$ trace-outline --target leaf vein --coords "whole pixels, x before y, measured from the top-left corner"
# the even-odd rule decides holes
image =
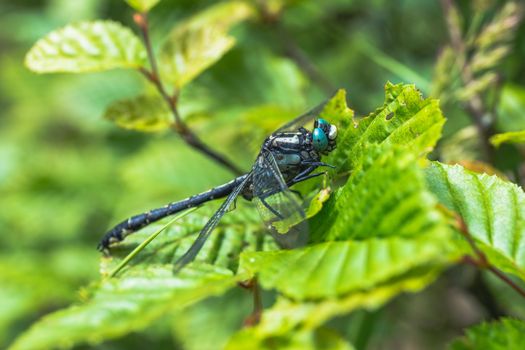
[[[487,218],[483,221],[485,228],[486,233],[488,241],[493,247],[494,243],[493,239],[494,234],[493,223],[494,225],[493,212],[489,200],[487,196],[487,188],[484,187],[479,178],[479,177],[474,174],[471,174],[471,177],[476,185],[477,188],[480,195],[481,204],[485,213],[482,215],[477,216],[481,218]]]

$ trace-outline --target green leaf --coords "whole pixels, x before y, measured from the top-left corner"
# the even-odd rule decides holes
[[[160,57],[162,74],[165,79],[180,88],[188,83],[222,57],[235,43],[235,39],[228,34],[229,29],[236,24],[248,18],[253,14],[253,10],[247,3],[239,1],[231,1],[213,5],[202,12],[179,24],[172,30],[162,48]]]
[[[458,165],[451,166],[435,162],[426,170],[429,187],[446,207],[457,212],[464,220],[470,233],[475,240],[478,246],[487,256],[490,262],[498,268],[506,272],[514,274],[525,280],[525,194],[519,186],[503,180],[496,176],[492,176],[470,172]],[[472,253],[469,247],[467,253]]]
[[[147,12],[152,8],[157,5],[160,1],[161,0],[125,0],[128,5],[132,7],[134,9],[139,12]]]
[[[91,22],[82,22],[70,25],[52,32],[36,43],[26,55],[25,64],[30,70],[40,73],[63,72],[70,72],[77,73],[102,71],[117,68],[139,68],[145,64],[146,52],[141,42],[130,29],[112,21],[95,21]]]
[[[270,308],[265,310],[259,324],[250,331],[253,338],[260,341],[265,339],[286,336],[290,333],[299,332],[305,330],[310,331],[319,327],[332,318],[338,316],[344,315],[356,309],[363,308],[370,310],[376,309],[397,295],[403,292],[418,292],[436,279],[443,269],[442,265],[434,268],[416,269],[406,274],[392,279],[369,290],[360,291],[341,298],[329,298],[313,301],[296,302],[282,297]]]
[[[327,298],[332,298],[365,289],[371,288],[392,278],[403,274],[413,268],[431,264],[436,265],[440,262],[447,263],[453,260],[449,243],[449,235],[436,236],[423,235],[415,238],[390,237],[383,239],[373,238],[361,241],[328,242],[294,250],[282,250],[270,252],[250,252],[241,254],[241,268],[246,269],[252,274],[258,272],[258,279],[263,287],[268,289],[275,288],[280,292],[297,300]]]
[[[173,264],[191,245],[213,211],[212,208],[203,208],[184,217],[165,230],[122,269],[117,278],[106,278],[88,290],[90,297],[82,303],[51,314],[37,322],[17,339],[13,349],[44,349],[60,346],[67,347],[82,343],[96,343],[142,329],[164,316],[174,316],[173,312],[211,296],[221,295],[235,286],[241,281],[252,277],[243,272],[237,273],[238,257],[243,250],[274,250],[276,246],[272,238],[265,233],[255,210],[239,203],[234,215],[226,215],[202,249],[195,262],[187,266],[175,275],[173,271]],[[163,224],[159,223],[150,225],[144,229],[128,237],[121,243],[113,247],[110,256],[103,258],[100,270],[103,276],[108,276],[134,248],[144,241],[151,233],[157,231]]]
[[[465,336],[456,340],[451,344],[450,349],[455,350],[472,350],[479,349],[502,350],[518,350],[523,349],[523,335],[525,332],[525,323],[521,320],[508,318],[504,318],[497,321],[488,323],[483,323],[467,329]]]
[[[345,185],[332,194],[330,198],[324,203],[323,208],[317,215],[310,219],[311,238],[314,242],[396,236],[409,237],[427,233],[431,235],[445,230],[445,225],[439,212],[435,209],[436,201],[426,189],[425,179],[417,163],[417,157],[413,154],[414,150],[401,149],[397,147],[392,150],[385,150],[383,146],[371,146],[363,149],[363,162],[358,170],[353,171]]]
[[[353,126],[354,111],[347,106],[347,102],[346,91],[343,89],[339,89],[336,93],[325,105],[319,116],[321,118],[323,118],[338,126],[338,128],[345,130],[351,125]]]
[[[422,156],[431,151],[440,137],[442,128],[445,121],[436,99],[423,99],[420,92],[412,85],[396,84],[387,83],[385,87],[385,104],[367,117],[354,122],[357,126],[342,128],[338,137],[338,147],[329,157],[333,164],[338,166],[338,172],[353,170],[359,168],[371,144],[386,145],[402,145],[410,148]],[[350,116],[350,111],[345,113]]]
[[[248,328],[238,333],[230,340],[225,350],[242,350],[246,349],[261,350],[269,350],[273,349],[290,350],[298,349],[311,350],[323,349],[344,350],[351,350],[355,348],[349,344],[337,333],[328,329],[322,328],[312,331],[309,330],[297,331],[273,337],[258,337],[257,328]]]
[[[119,126],[126,129],[130,129],[139,131],[150,132],[165,130],[169,128],[173,120],[172,115],[165,101],[158,95],[154,96],[145,95],[118,101],[112,103],[105,112],[104,118],[114,122]]]
[[[235,211],[225,215],[196,258],[195,264],[199,265],[227,268],[234,272],[238,270],[238,258],[242,251],[263,250],[273,250],[277,248],[276,244],[264,228],[256,210],[248,204],[238,203]],[[184,254],[194,241],[200,231],[214,211],[214,205],[209,206],[182,218],[175,224],[165,230],[131,261],[128,266],[123,272],[136,269],[140,270],[150,265],[156,266],[173,263]],[[135,248],[161,227],[164,223],[160,222],[149,226],[129,236],[122,242],[112,247],[111,256],[103,259],[101,266],[101,274],[107,275]],[[240,274],[246,275],[245,271],[241,271]]]
[[[16,350],[45,349],[61,347],[71,347],[76,344],[85,343],[94,344],[106,339],[114,338],[145,327],[155,320],[172,311],[184,307],[211,295],[218,295],[234,286],[238,279],[230,271],[223,268],[213,268],[205,266],[188,268],[174,276],[172,264],[165,265],[149,266],[136,272],[132,271],[122,278],[106,280],[99,285],[92,298],[88,301],[48,315],[36,323],[16,340],[11,349]]]
[[[498,147],[503,143],[524,143],[525,141],[525,131],[519,131],[515,132],[510,132],[498,134],[495,135],[490,138],[490,142],[496,147]]]

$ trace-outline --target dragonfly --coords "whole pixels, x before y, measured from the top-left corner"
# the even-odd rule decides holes
[[[327,101],[282,126],[265,139],[250,171],[224,184],[182,200],[170,203],[161,208],[154,209],[131,217],[119,223],[105,234],[98,245],[99,251],[108,252],[111,246],[123,240],[130,234],[150,224],[166,217],[216,199],[226,198],[204,226],[188,250],[175,262],[174,269],[176,271],[193,261],[221,219],[235,204],[236,199],[241,196],[250,201],[254,201],[263,221],[270,226],[276,222],[280,222],[286,227],[290,227],[305,219],[305,215],[301,205],[290,187],[298,183],[323,175],[326,172],[313,172],[320,167],[334,167],[321,161],[322,156],[327,155],[336,148],[337,127],[319,116]],[[313,120],[313,130],[308,130],[303,126]]]

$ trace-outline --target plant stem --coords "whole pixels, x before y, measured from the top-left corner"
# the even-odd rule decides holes
[[[462,218],[458,216],[457,220],[458,224],[459,231],[467,241],[473,250],[476,257],[474,258],[469,256],[465,258],[466,262],[472,263],[479,268],[486,269],[490,271],[502,281],[507,284],[512,288],[518,293],[525,298],[525,290],[502,272],[492,265],[484,253],[479,249],[470,233],[466,224]]]
[[[249,327],[254,326],[259,323],[263,311],[263,307],[260,287],[257,281],[256,277],[244,282],[240,282],[239,285],[243,288],[250,290],[252,292],[253,300],[253,310],[251,314],[244,320],[244,326]]]
[[[172,125],[172,129],[181,136],[188,145],[211,158],[231,171],[236,175],[240,175],[245,173],[223,155],[213,150],[202,142],[183,121],[178,110],[177,105],[179,91],[176,89],[172,95],[168,94],[161,80],[155,56],[153,51],[149,33],[149,26],[146,13],[135,13],[134,20],[141,31],[146,49],[151,69],[151,71],[142,66],[139,70],[156,88],[169,107],[175,121]]]

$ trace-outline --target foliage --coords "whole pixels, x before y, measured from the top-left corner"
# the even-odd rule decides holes
[[[26,66],[36,72],[42,73],[57,72],[90,72],[107,70],[117,68],[138,68],[145,63],[146,52],[140,40],[133,34],[131,30],[115,22],[109,21],[96,21],[92,22],[83,22],[65,27],[49,34],[35,44],[26,57]]]
[[[470,27],[465,32],[464,45],[460,40],[460,31],[465,19],[461,17],[460,11],[456,7],[451,8],[448,18],[451,38],[451,45],[444,48],[436,65],[436,77],[433,94],[442,96],[446,101],[449,99],[463,101],[467,101],[482,93],[486,93],[494,84],[498,78],[493,68],[499,65],[509,53],[514,33],[512,29],[519,24],[522,14],[522,9],[517,2],[509,1],[486,23],[482,22],[482,12],[470,23]]]
[[[499,147],[502,143],[521,143],[525,142],[525,131],[518,131],[516,132],[512,132],[497,134],[491,137],[490,141],[495,147]]]
[[[180,24],[172,29],[161,50],[160,57],[164,76],[179,89],[185,85],[223,56],[235,43],[235,39],[226,32],[230,27],[252,15],[251,9],[245,2],[233,1],[216,5]]]
[[[525,257],[522,251],[525,241],[525,194],[521,188],[494,175],[478,174],[470,172],[458,165],[449,166],[434,162],[427,170],[429,186],[443,204],[458,213],[465,222],[472,237],[478,241],[479,248],[483,250],[491,262],[502,270],[516,275],[525,281]]]
[[[466,333],[451,343],[452,348],[519,348],[524,306],[521,294],[525,280],[522,173],[525,94],[522,7],[518,1],[441,2],[421,2],[267,1],[181,2],[150,0],[101,1],[31,0],[0,5],[0,17],[7,29],[0,33],[0,45],[5,53],[0,60],[0,103],[4,112],[0,122],[0,218],[0,303],[0,348],[35,349],[83,347],[272,349],[443,348],[454,334]],[[335,166],[323,176],[295,186],[303,195],[310,235],[306,245],[283,250],[262,225],[253,204],[240,199],[223,219],[193,263],[173,274],[173,264],[190,246],[219,203],[207,203],[196,210],[146,227],[112,248],[110,255],[102,257],[98,279],[95,263],[101,258],[94,248],[103,231],[129,215],[198,193],[232,179],[232,170],[216,161],[222,157],[242,169],[249,169],[263,139],[282,124],[324,100],[326,104],[318,115],[338,126],[337,148],[322,160]],[[263,310],[250,314],[257,297],[255,282],[261,290]],[[128,254],[153,235],[155,239],[128,261]],[[45,76],[37,73],[96,73]]]
[[[146,12],[152,9],[160,0],[125,0],[131,7],[140,12]]]
[[[456,350],[477,349],[481,348],[488,349],[519,349],[523,333],[525,329],[525,324],[522,320],[505,318],[495,322],[481,324],[468,329],[465,336],[453,342],[450,349]]]
[[[142,131],[157,131],[167,129],[171,124],[172,117],[168,107],[164,104],[162,99],[158,96],[147,96],[143,95],[135,98],[117,101],[110,105],[105,112],[104,117],[109,120],[124,128]]]

